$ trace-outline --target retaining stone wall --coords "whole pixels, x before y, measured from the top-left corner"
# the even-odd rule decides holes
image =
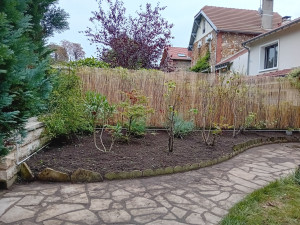
[[[27,132],[27,136],[23,139],[21,144],[18,145],[18,151],[15,145],[7,156],[0,158],[0,188],[9,188],[13,184],[16,179],[19,168],[18,163],[19,162],[24,159],[44,145],[48,140],[48,138],[41,135],[44,130],[44,126],[43,123],[37,121],[37,118],[30,118],[25,128],[26,128]]]

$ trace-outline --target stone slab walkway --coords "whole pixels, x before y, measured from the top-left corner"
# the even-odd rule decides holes
[[[286,144],[274,144],[253,148],[224,163],[190,172],[166,176],[143,179],[117,181],[89,184],[54,184],[32,183],[28,185],[15,185],[12,190],[0,193],[0,224],[29,225],[41,224],[45,225],[100,224],[141,224],[154,225],[217,224],[232,206],[254,190],[259,188],[280,177],[290,173],[300,164],[300,143],[288,143]]]

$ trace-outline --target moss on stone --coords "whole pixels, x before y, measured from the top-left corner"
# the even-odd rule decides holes
[[[172,174],[174,172],[174,168],[172,167],[168,167],[163,170],[165,170],[165,174]]]
[[[147,169],[143,171],[143,176],[145,177],[154,176],[155,174],[153,170],[151,169]]]

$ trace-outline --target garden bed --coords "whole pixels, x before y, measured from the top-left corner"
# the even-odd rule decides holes
[[[182,139],[175,139],[174,150],[173,154],[168,152],[168,136],[166,132],[162,131],[156,132],[148,132],[144,138],[134,138],[128,143],[116,143],[112,151],[104,153],[95,148],[93,140],[93,136],[80,136],[71,141],[61,140],[57,140],[34,156],[27,162],[33,172],[36,174],[48,167],[70,174],[76,169],[81,168],[97,172],[103,175],[109,172],[117,172],[139,170],[154,169],[179,166],[214,160],[229,155],[234,151],[233,147],[241,143],[256,139],[266,139],[272,137],[287,137],[284,132],[247,132],[232,139],[232,132],[224,132],[217,140],[215,146],[206,146],[202,141],[200,132],[196,132]],[[104,143],[108,144],[108,137],[104,135]],[[300,135],[298,133],[293,136],[299,139]]]

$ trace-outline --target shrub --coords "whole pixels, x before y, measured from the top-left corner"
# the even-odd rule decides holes
[[[89,58],[87,58],[78,60],[76,61],[72,61],[68,63],[68,66],[73,67],[81,67],[86,66],[86,67],[103,68],[108,68],[110,67],[109,64],[106,63],[102,61],[100,61],[93,57]]]
[[[131,135],[135,136],[137,134],[137,136],[141,136],[142,132],[140,132],[140,134],[135,133],[139,131],[138,130],[142,131],[145,127],[141,121],[145,121],[147,115],[153,112],[153,109],[152,109],[147,106],[148,102],[148,100],[146,96],[142,95],[139,91],[133,90],[129,92],[124,92],[126,98],[124,102],[120,103],[120,106],[122,110],[121,114],[125,120],[126,120],[125,125],[127,129],[126,135],[129,140]]]
[[[195,125],[193,121],[186,121],[181,117],[183,116],[178,116],[176,115],[174,119],[175,123],[174,124],[174,133],[175,137],[182,138],[187,135],[194,130]]]
[[[118,125],[116,126],[110,126],[109,121],[113,116],[116,111],[116,106],[109,103],[106,97],[98,93],[97,93],[90,91],[86,93],[86,95],[85,104],[88,115],[93,126],[93,130],[94,142],[96,148],[101,151],[106,152],[111,150],[116,140],[122,135],[121,130],[122,132],[122,127]],[[103,137],[103,133],[105,129],[111,134],[111,143],[109,148],[108,148],[104,145],[102,137]],[[101,123],[102,127],[99,138],[100,138],[102,149],[97,145],[96,131],[96,127],[99,122]]]
[[[142,119],[138,120],[134,120],[131,125],[131,129],[130,134],[131,135],[135,137],[143,137],[145,135],[146,131],[146,123],[145,119]]]
[[[288,74],[288,78],[291,84],[295,87],[300,91],[300,68],[296,68],[298,69],[295,69]]]
[[[84,98],[82,93],[81,84],[80,78],[73,73],[69,74],[62,74],[57,75],[52,78],[53,88],[50,98],[49,107],[49,114],[41,117],[42,121],[45,123],[46,129],[46,134],[53,138],[64,136],[68,137],[82,131],[91,131],[91,126],[89,122],[86,118],[86,112],[84,102]]]
[[[202,72],[210,68],[209,59],[210,61],[210,53],[211,52],[207,51],[206,55],[198,60],[196,64],[196,65],[191,68],[191,71],[196,72]]]

